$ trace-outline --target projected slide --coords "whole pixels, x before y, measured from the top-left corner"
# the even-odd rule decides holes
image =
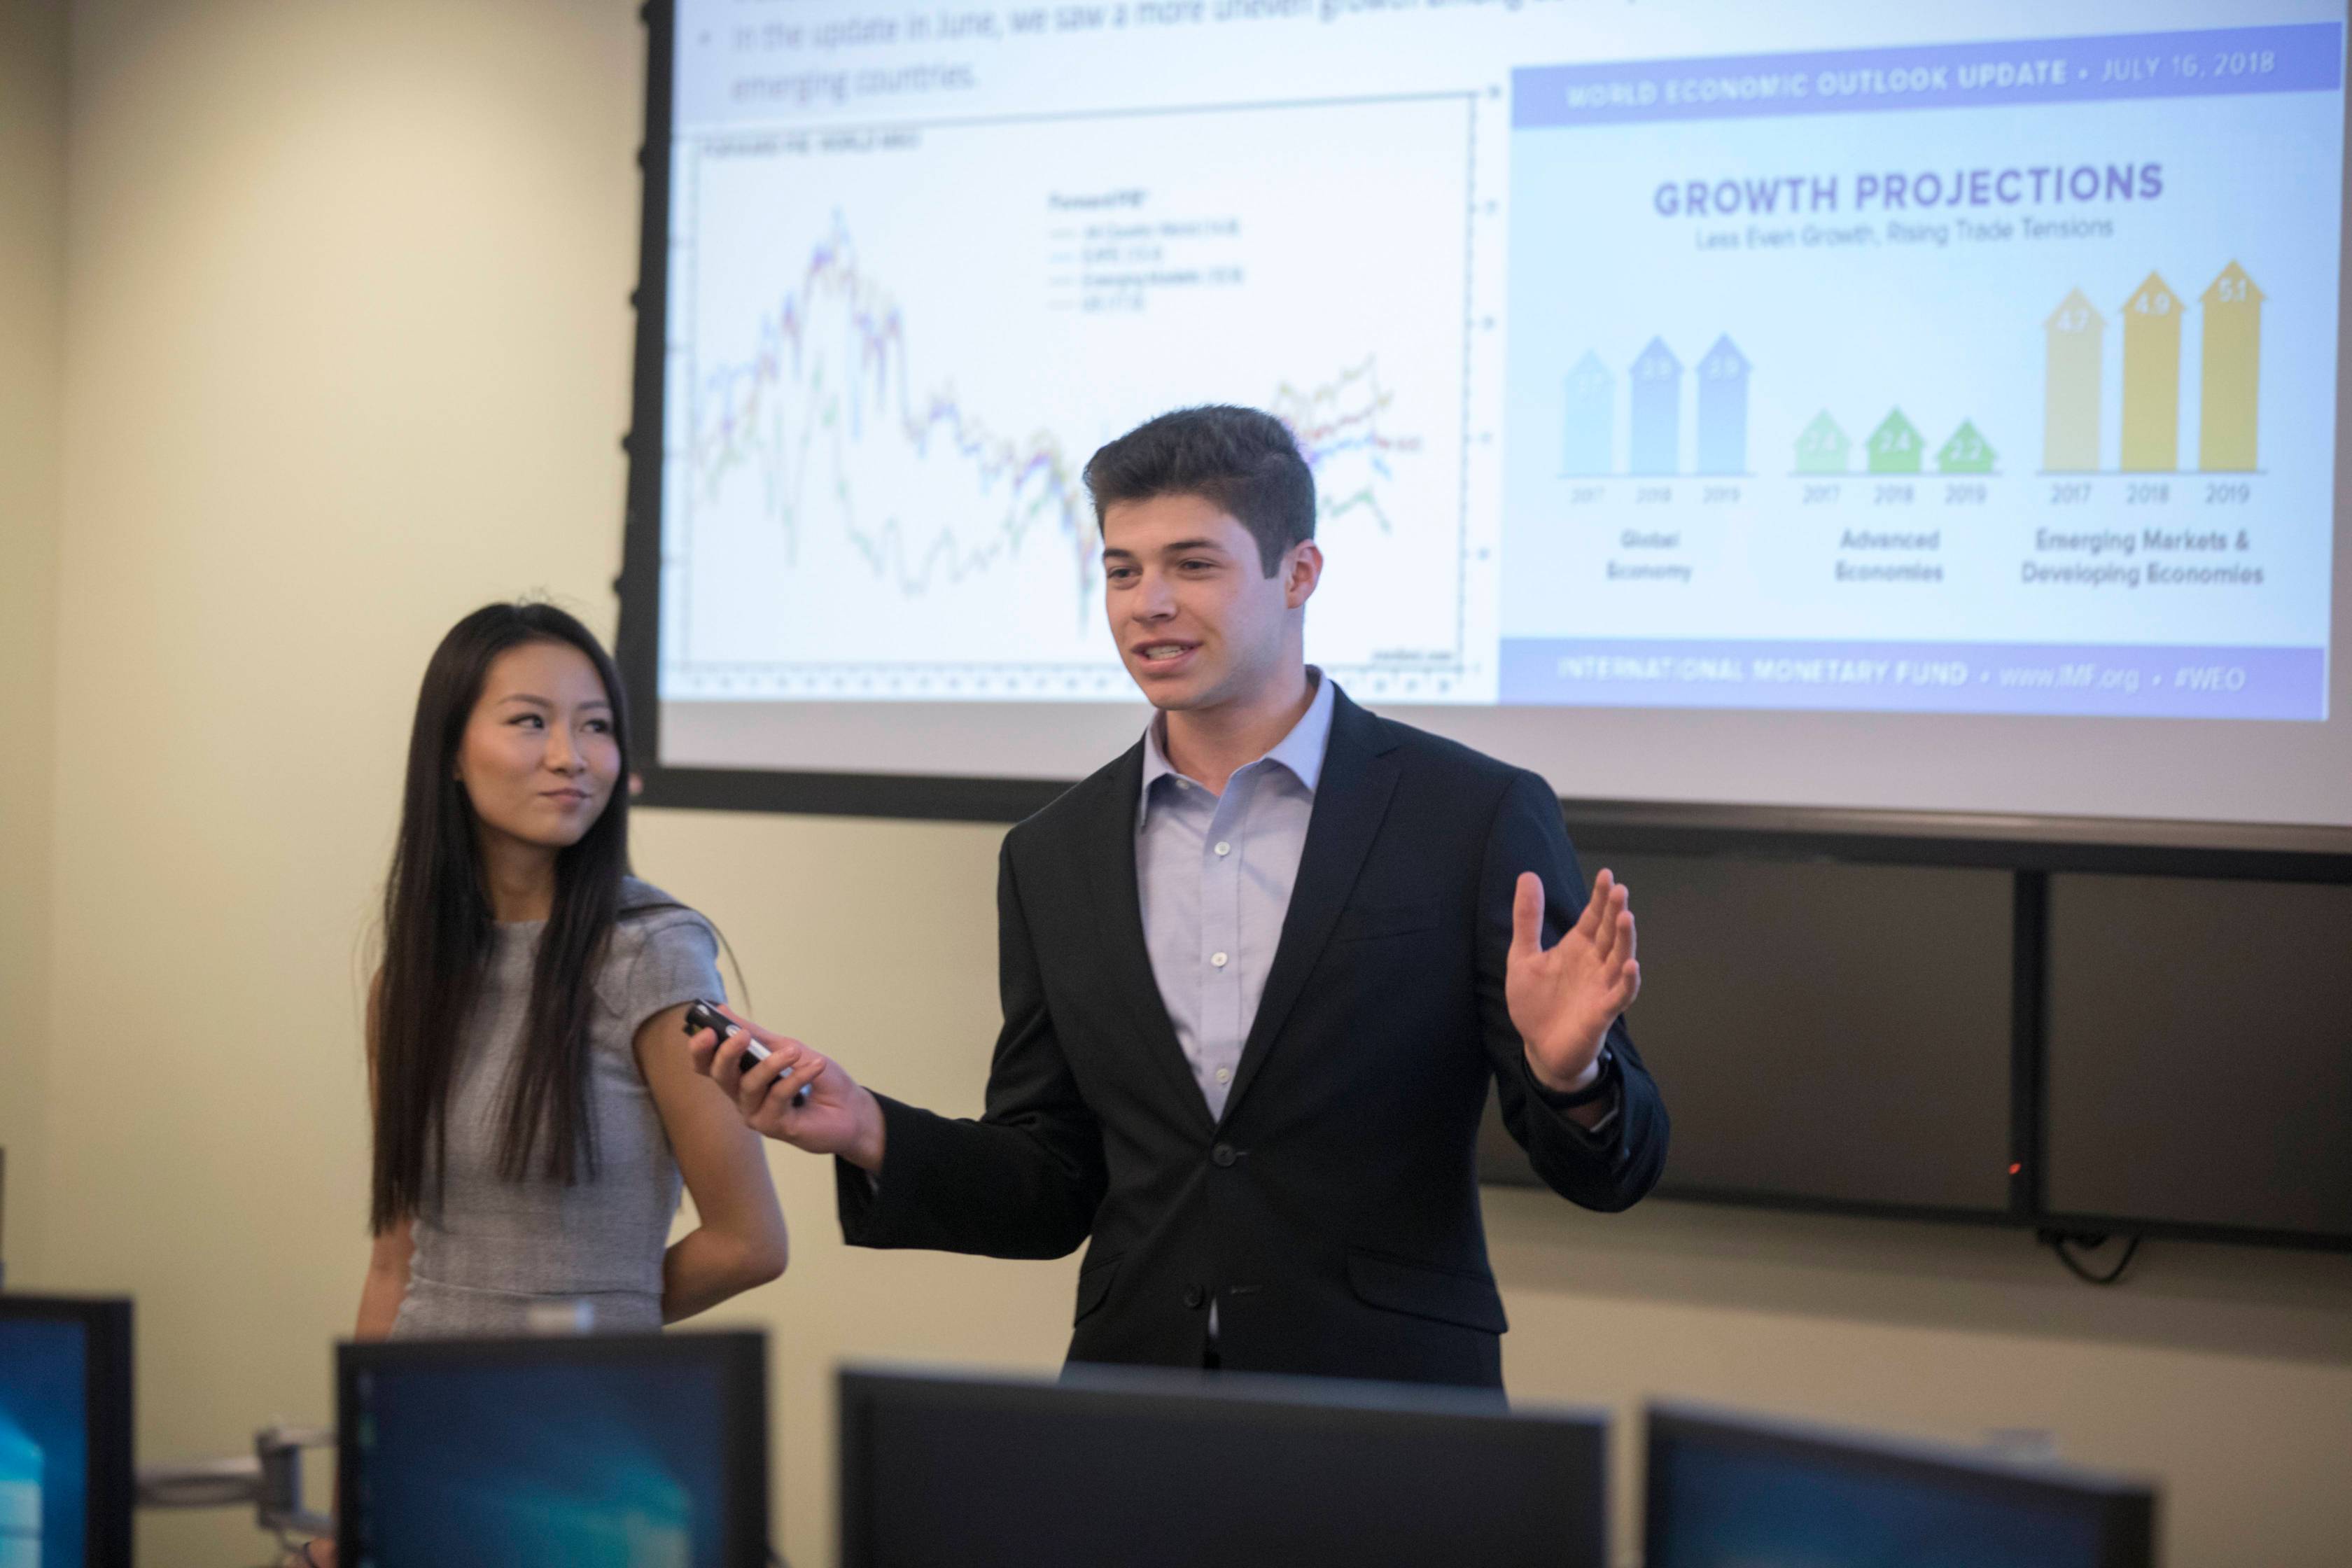
[[[1454,94],[1322,104],[735,134],[698,139],[677,157],[663,692],[668,697],[1132,698],[1104,622],[1097,538],[1080,469],[1096,447],[1155,413],[1189,402],[1246,401],[1287,422],[1317,473],[1322,539],[1344,562],[1316,601],[1311,651],[1344,679],[1386,669],[1458,673],[1465,652],[1462,602],[1470,98]]]
[[[667,80],[647,227],[667,242],[642,355],[637,430],[660,429],[658,472],[633,443],[632,679],[657,718],[653,799],[836,802],[840,778],[912,780],[877,808],[978,810],[957,780],[1081,778],[1132,743],[1145,715],[1112,641],[1085,465],[1099,446],[1159,413],[1211,401],[1266,407],[1294,431],[1317,479],[1325,575],[1305,616],[1307,654],[1365,704],[1542,773],[1569,797],[2352,827],[2338,446],[2347,0],[1996,0],[1923,8],[1870,0],[1699,0],[1592,6],[1564,0],[682,0],[655,31]]]
[[[1780,707],[2318,720],[2326,716],[2339,229],[2342,29],[2334,24],[1523,68],[1513,73],[1501,701],[1644,706]]]

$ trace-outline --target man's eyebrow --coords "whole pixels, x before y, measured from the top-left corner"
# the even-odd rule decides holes
[[[1226,547],[1223,542],[1209,538],[1201,538],[1172,542],[1161,548],[1162,555],[1187,552],[1208,551],[1222,553],[1226,552]]]

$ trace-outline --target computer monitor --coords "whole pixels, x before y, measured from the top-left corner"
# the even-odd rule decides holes
[[[1654,1407],[1648,1413],[1645,1568],[1860,1568],[1898,1563],[1907,1568],[2151,1568],[2156,1500],[2150,1488],[2051,1463],[2021,1463],[1923,1444],[1829,1431],[1683,1408]]]
[[[0,1294],[0,1568],[36,1563],[41,1568],[128,1568],[131,1560],[132,1459],[132,1307],[128,1299],[88,1300]]]
[[[1121,1568],[1279,1565],[1285,1568],[1419,1568],[1458,1562],[1490,1568],[1605,1568],[1607,1416],[1586,1412],[1508,1410],[1498,1397],[1455,1390],[1131,1369],[1077,1370],[1061,1380],[845,1369],[838,1386],[841,1568],[1034,1568],[1038,1563],[1116,1563]]]
[[[341,1344],[338,1350],[339,1561],[352,1568],[443,1568],[457,1563],[499,1563],[507,1568],[765,1568],[768,1504],[765,1337],[749,1331],[483,1341],[409,1341]]]

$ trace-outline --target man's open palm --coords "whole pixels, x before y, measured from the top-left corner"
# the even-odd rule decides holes
[[[1564,1089],[1576,1085],[1597,1058],[1611,1023],[1634,1000],[1641,984],[1635,954],[1635,930],[1626,890],[1603,868],[1579,921],[1549,950],[1542,948],[1543,885],[1533,871],[1520,874],[1515,890],[1512,941],[1507,962],[1506,996],[1509,1016],[1524,1040],[1531,1069],[1545,1087]]]

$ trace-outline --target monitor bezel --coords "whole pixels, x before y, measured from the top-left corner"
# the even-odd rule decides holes
[[[89,1568],[131,1568],[133,1542],[135,1399],[133,1302],[128,1298],[91,1298],[0,1293],[0,1321],[67,1321],[79,1325],[83,1332],[87,1463],[85,1540]]]
[[[1651,1404],[1644,1411],[1643,1534],[1646,1561],[1663,1563],[1663,1534],[1669,1527],[1664,1478],[1658,1459],[1661,1444],[1680,1440],[1710,1443],[1764,1457],[1833,1463],[1851,1471],[1906,1480],[1931,1481],[2006,1501],[2046,1506],[2061,1504],[2090,1510],[2101,1533],[2097,1568],[2154,1568],[2158,1493],[2153,1484],[2059,1463],[2021,1460],[1901,1437],[1676,1404]]]
[[[850,1363],[836,1372],[836,1535],[839,1568],[876,1568],[871,1488],[886,1460],[875,1452],[872,1422],[880,1401],[904,1393],[966,1407],[1062,1405],[1097,1409],[1108,1405],[1198,1415],[1217,1408],[1246,1408],[1253,1422],[1326,1426],[1364,1418],[1425,1417],[1434,1422],[1526,1427],[1576,1445],[1578,1463],[1591,1463],[1597,1508],[1589,1539],[1563,1544],[1562,1564],[1611,1563],[1611,1412],[1594,1407],[1508,1404],[1499,1392],[1438,1385],[1074,1363],[1055,1378],[894,1363]]]
[[[729,1470],[723,1494],[739,1500],[729,1510],[721,1559],[728,1568],[766,1568],[771,1498],[766,1335],[757,1331],[700,1331],[667,1333],[341,1342],[335,1348],[338,1498],[342,1500],[335,1532],[339,1562],[362,1562],[360,1533],[367,1491],[355,1426],[361,1408],[359,1380],[369,1373],[526,1363],[594,1367],[617,1364],[716,1363],[726,1402],[721,1416]]]

